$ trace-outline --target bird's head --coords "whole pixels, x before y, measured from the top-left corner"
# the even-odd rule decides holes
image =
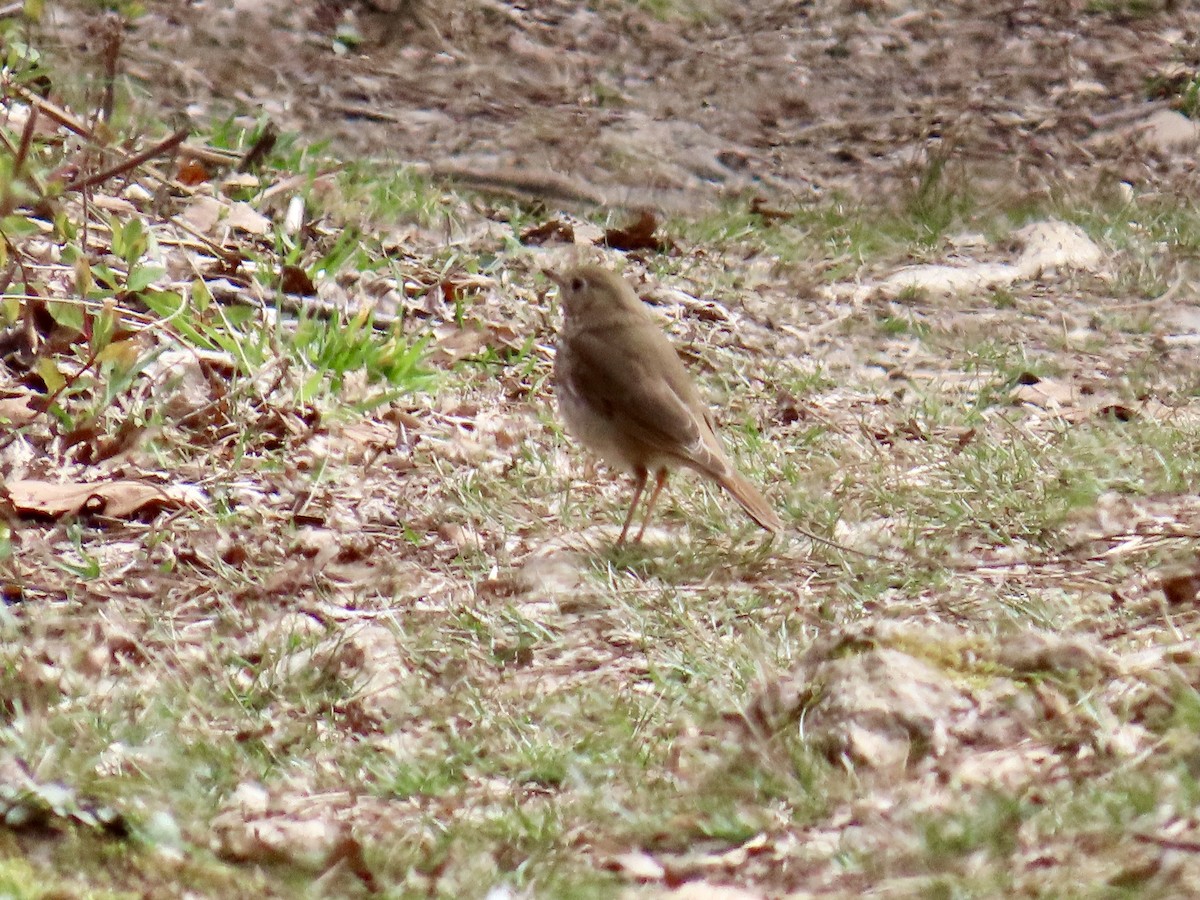
[[[561,272],[543,269],[543,274],[559,287],[561,304],[567,319],[577,321],[584,319],[591,321],[604,318],[621,310],[629,310],[644,316],[642,303],[627,282],[619,274],[597,266],[587,265],[567,269]]]

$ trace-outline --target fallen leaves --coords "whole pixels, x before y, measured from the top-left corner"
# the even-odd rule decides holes
[[[7,756],[0,766],[0,825],[15,831],[66,831],[69,826],[81,827],[96,831],[110,838],[124,838],[129,836],[131,830],[129,821],[116,807],[83,795],[66,784],[39,782],[25,771],[25,767],[14,759]]]
[[[252,236],[259,237],[265,236],[271,229],[272,225],[271,220],[259,212],[249,204],[245,202],[235,202],[230,205],[224,221],[230,228],[242,231]]]
[[[9,397],[0,397],[0,424],[15,428],[28,424],[34,420],[39,414],[34,395],[29,394]]]
[[[1167,602],[1172,607],[1180,607],[1193,608],[1197,606],[1197,599],[1200,595],[1200,566],[1194,565],[1187,567],[1174,569],[1159,576],[1159,586],[1162,591]]]
[[[532,246],[557,243],[600,246],[625,252],[648,251],[655,253],[665,253],[676,252],[675,244],[669,239],[658,234],[659,219],[651,210],[642,210],[623,226],[610,228],[602,230],[592,224],[562,217],[552,218],[519,233],[522,243]]]
[[[506,221],[454,221],[461,206],[445,201],[446,230],[403,223],[379,272],[321,274],[330,212],[314,189],[308,209],[278,181],[270,204],[258,178],[212,181],[195,172],[186,223],[207,240],[160,231],[174,298],[156,316],[164,333],[183,327],[190,301],[212,318],[274,312],[275,290],[312,297],[318,287],[345,302],[390,302],[403,325],[428,331],[448,378],[373,419],[296,402],[286,365],[236,344],[198,351],[165,341],[133,383],[152,417],[123,404],[57,420],[45,397],[4,406],[31,452],[8,467],[71,487],[71,499],[37,497],[45,518],[121,509],[97,484],[199,484],[216,517],[179,516],[163,528],[96,529],[22,524],[20,564],[41,551],[46,573],[68,564],[91,575],[62,580],[67,635],[89,617],[130,611],[133,621],[108,643],[85,631],[83,653],[46,653],[41,661],[82,681],[46,692],[22,723],[36,739],[39,719],[72,736],[136,722],[149,702],[165,709],[160,735],[181,724],[189,742],[219,741],[235,782],[251,770],[271,783],[238,789],[211,825],[212,848],[249,869],[277,861],[321,873],[361,864],[360,839],[382,857],[397,846],[431,870],[446,859],[420,846],[425,829],[464,836],[455,847],[539,878],[526,853],[539,812],[520,787],[530,777],[555,798],[545,840],[567,867],[587,867],[615,843],[614,872],[678,899],[753,897],[740,885],[760,883],[771,897],[801,888],[861,894],[861,860],[883,876],[924,870],[925,858],[894,851],[907,828],[906,799],[954,803],[950,781],[1019,792],[1051,767],[1151,746],[1138,731],[1099,723],[1110,735],[1093,743],[1065,683],[1110,674],[1095,646],[1002,632],[1031,618],[1069,625],[1082,620],[1080,592],[1065,578],[1051,590],[987,583],[988,611],[1018,588],[1030,590],[1032,610],[1004,608],[1002,624],[955,606],[963,592],[956,578],[876,571],[854,580],[778,545],[758,556],[709,536],[688,545],[666,530],[645,556],[611,563],[611,533],[596,525],[560,544],[546,536],[609,519],[608,495],[567,485],[563,448],[549,415],[547,312],[524,264],[538,253],[662,253],[663,225],[646,215],[607,231],[561,214],[521,233],[522,251]],[[731,432],[799,516],[810,497],[842,527],[872,527],[880,542],[938,543],[943,508],[970,534],[1019,541],[1052,517],[972,519],[988,480],[954,481],[953,452],[997,449],[996,420],[1056,424],[1067,414],[1156,416],[1165,409],[1070,363],[1012,383],[986,360],[951,387],[937,379],[975,339],[931,329],[880,344],[878,382],[869,372],[871,310],[836,302],[824,309],[801,288],[820,262],[741,257],[739,247],[703,246],[669,266],[696,285],[720,285],[738,298],[726,308],[669,289],[659,293],[718,354],[730,336],[754,335],[711,380],[747,433]],[[847,618],[922,620],[899,639],[859,634],[813,662],[814,679],[793,681],[792,757],[737,797],[729,828],[681,834],[689,853],[664,854],[621,846],[594,811],[654,819],[641,788],[666,767],[670,794],[701,806],[726,782],[690,786],[673,766],[696,731],[712,756],[740,767],[745,742],[720,747],[704,719],[765,659],[795,659]],[[155,780],[146,801],[171,803],[174,746],[148,744],[101,754],[104,769]],[[1022,258],[1037,278],[1080,259],[1067,235],[1030,234]],[[162,423],[167,433],[133,440],[140,468],[71,465],[110,459],[105,442],[131,423]],[[1054,343],[999,316],[980,329],[983,339],[1038,354]],[[255,255],[286,205],[295,268]],[[823,780],[825,766],[902,775],[866,797],[867,777]],[[646,700],[632,729],[605,730],[605,717],[631,699]],[[923,354],[933,374],[914,403],[905,352]],[[786,211],[755,201],[750,226],[760,230],[787,219]],[[279,622],[275,655],[247,637],[262,620]],[[634,733],[654,771],[621,769]],[[95,208],[132,216],[143,200],[96,197]],[[854,840],[868,827],[873,802],[891,843]],[[761,412],[761,378],[784,394],[774,418]],[[1129,360],[1102,346],[1093,371],[1120,372]],[[825,755],[803,773],[814,785],[788,780],[810,747]],[[43,603],[26,603],[20,623],[44,632]],[[88,460],[50,456],[76,440],[95,448]],[[45,373],[63,387],[79,369],[53,360]],[[1190,604],[1195,586],[1164,581],[1164,592]],[[952,616],[974,620],[949,633],[922,626]],[[762,806],[775,820],[768,830],[739,816]],[[960,858],[987,884],[986,852]],[[1028,790],[1038,807],[1055,786],[1043,778]],[[431,877],[425,893],[452,892],[461,883]],[[58,721],[61,707],[80,708],[89,724]],[[369,666],[353,659],[371,621]],[[840,790],[857,795],[844,808],[821,809]],[[379,802],[374,820],[362,814],[354,793]],[[329,680],[320,692],[295,689],[306,678]],[[1065,736],[1073,756],[1040,739]],[[567,773],[540,772],[543,753]],[[1082,701],[1093,708],[1109,701],[1100,689]],[[455,763],[447,784],[437,784],[446,757]],[[64,281],[43,294],[83,293]],[[581,708],[600,691],[600,716]],[[979,650],[989,642],[1008,644],[1004,655]],[[23,692],[32,668],[13,667]],[[131,518],[156,509],[128,501]],[[264,755],[296,765],[260,767]],[[257,218],[232,205],[249,197]],[[1011,298],[1024,310],[1034,291]],[[874,589],[894,577],[903,589]],[[510,737],[525,753],[505,754]]]
[[[509,324],[478,320],[472,320],[461,325],[450,322],[443,323],[434,327],[435,340],[430,349],[430,360],[445,365],[476,356],[487,349],[501,353],[519,352],[525,344],[526,337]]]
[[[221,857],[242,862],[262,864],[289,863],[314,872],[326,872],[337,866],[344,867],[370,890],[375,886],[374,876],[364,860],[362,846],[346,823],[339,820],[330,812],[276,800],[260,784],[242,783],[235,791],[227,808],[212,820],[213,849]]]
[[[207,508],[207,500],[197,488],[185,485],[165,485],[127,479],[104,482],[73,482],[59,483],[37,480],[20,479],[4,482],[0,489],[11,508],[18,515],[51,518],[85,515],[127,518],[141,514],[154,514],[164,510],[187,508],[198,510]]]
[[[520,238],[523,244],[533,246],[554,242],[563,243],[576,243],[575,230],[571,224],[561,219],[549,219],[544,222],[521,231]]]
[[[317,290],[311,278],[303,268],[293,265],[286,265],[281,268],[280,279],[280,290],[285,293],[306,296],[313,296],[317,295]]]
[[[1023,373],[1017,378],[1018,383],[1009,396],[1014,403],[1035,407],[1069,423],[1078,423],[1098,417],[1105,417],[1117,422],[1128,422],[1139,418],[1151,421],[1169,421],[1177,416],[1176,412],[1153,398],[1132,402],[1123,398],[1118,391],[1100,382],[1037,376],[1031,373]]]
[[[604,243],[610,248],[627,252],[645,250],[657,253],[666,253],[674,251],[674,245],[670,240],[656,234],[659,224],[657,216],[651,210],[641,210],[634,219],[623,227],[607,229],[604,235]]]

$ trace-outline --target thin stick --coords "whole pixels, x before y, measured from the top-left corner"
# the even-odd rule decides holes
[[[93,175],[73,181],[64,188],[64,192],[79,191],[102,183],[112,178],[135,169],[144,163],[158,156],[168,153],[184,141],[190,132],[189,128],[183,128],[164,140],[114,166]]]

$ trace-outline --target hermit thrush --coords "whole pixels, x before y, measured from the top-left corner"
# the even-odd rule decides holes
[[[783,524],[759,491],[736,470],[715,432],[713,419],[671,343],[626,281],[615,273],[596,266],[583,266],[560,273],[543,270],[544,274],[558,285],[564,318],[556,350],[555,379],[558,405],[570,433],[612,466],[631,471],[635,479],[634,495],[617,544],[624,543],[651,473],[655,480],[637,536],[639,542],[671,468],[684,464],[715,482],[731,494],[755,522],[771,532],[781,531]]]

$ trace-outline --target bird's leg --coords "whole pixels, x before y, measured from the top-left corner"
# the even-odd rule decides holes
[[[635,481],[635,489],[628,513],[621,533],[616,546],[623,545],[635,514],[638,503],[646,485],[648,473],[644,467],[639,467],[634,471]],[[640,541],[640,531],[638,538]]]
[[[667,481],[669,473],[668,468],[662,467],[656,474],[655,486],[649,498],[644,518],[636,538],[637,543],[641,541],[646,527],[650,519],[652,510],[657,500]]]

